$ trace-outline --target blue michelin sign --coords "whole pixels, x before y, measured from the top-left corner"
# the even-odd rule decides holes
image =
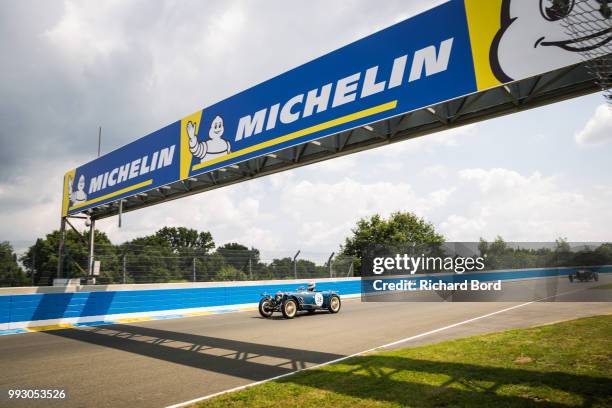
[[[235,163],[393,116],[441,101],[474,92],[476,88],[465,9],[462,1],[452,1],[330,53],[186,117],[164,128],[67,173],[64,182],[64,215],[72,214]]]
[[[371,35],[185,117],[164,128],[69,172],[64,176],[63,217],[259,156],[405,113],[448,100],[579,62],[580,54],[567,47],[563,31],[556,20],[542,18],[542,2],[510,0],[453,0]]]
[[[215,104],[182,120],[181,130],[185,132],[192,158],[189,175],[193,176],[224,166],[390,117],[428,105],[476,91],[476,87],[468,32],[463,2],[453,1],[369,36]]]

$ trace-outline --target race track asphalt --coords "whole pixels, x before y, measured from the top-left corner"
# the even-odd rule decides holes
[[[189,400],[339,358],[508,308],[522,302],[451,303],[445,302],[364,303],[357,299],[344,301],[341,312],[337,314],[320,313],[300,316],[292,320],[260,318],[256,311],[134,323],[20,334],[0,337],[0,406],[18,406],[105,407],[129,406],[134,407],[161,407]],[[612,302],[535,302],[396,345],[405,347],[476,334],[530,326],[592,315],[612,313]],[[7,389],[64,389],[69,397],[63,401],[9,401],[6,397]],[[557,286],[561,292],[592,287],[593,283],[568,284],[564,281]],[[612,276],[604,276],[598,284],[612,282]],[[584,293],[611,293],[606,290],[592,290]]]

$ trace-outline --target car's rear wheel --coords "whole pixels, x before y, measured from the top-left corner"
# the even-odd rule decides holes
[[[271,317],[273,313],[273,308],[272,308],[270,299],[261,299],[259,303],[259,312],[262,317],[267,318]]]
[[[295,317],[297,313],[297,304],[295,300],[291,299],[286,299],[283,303],[281,309],[283,316],[288,319],[291,319]]]
[[[598,273],[594,273],[593,277],[594,281],[598,281]]]
[[[573,282],[574,281],[574,277],[571,275],[568,276],[570,282]]]
[[[332,295],[330,299],[329,305],[328,309],[330,313],[338,313],[341,307],[341,303],[340,298],[336,295]]]

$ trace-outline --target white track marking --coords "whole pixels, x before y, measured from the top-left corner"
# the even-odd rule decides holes
[[[229,393],[238,391],[293,375],[301,371],[310,370],[337,363],[354,357],[381,349],[387,348],[433,334],[482,319],[486,318],[515,309],[520,308],[538,302],[563,295],[580,291],[585,289],[579,289],[554,295],[513,306],[463,321],[402,339],[366,350],[315,365],[290,372],[266,379],[225,390],[187,401],[168,406],[167,408],[179,408],[194,404],[198,402]]]

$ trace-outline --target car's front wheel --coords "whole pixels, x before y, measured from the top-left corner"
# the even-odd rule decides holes
[[[573,282],[574,281],[574,277],[571,275],[568,276],[570,282]]]
[[[288,319],[291,319],[295,317],[297,313],[297,303],[295,300],[291,299],[286,299],[283,303],[281,309],[283,316]]]
[[[273,313],[273,307],[272,307],[270,299],[265,298],[260,300],[259,305],[259,312],[262,317],[267,318],[271,317]]]
[[[332,295],[330,299],[329,305],[328,309],[330,313],[338,313],[341,307],[341,302],[339,296],[335,295]]]

